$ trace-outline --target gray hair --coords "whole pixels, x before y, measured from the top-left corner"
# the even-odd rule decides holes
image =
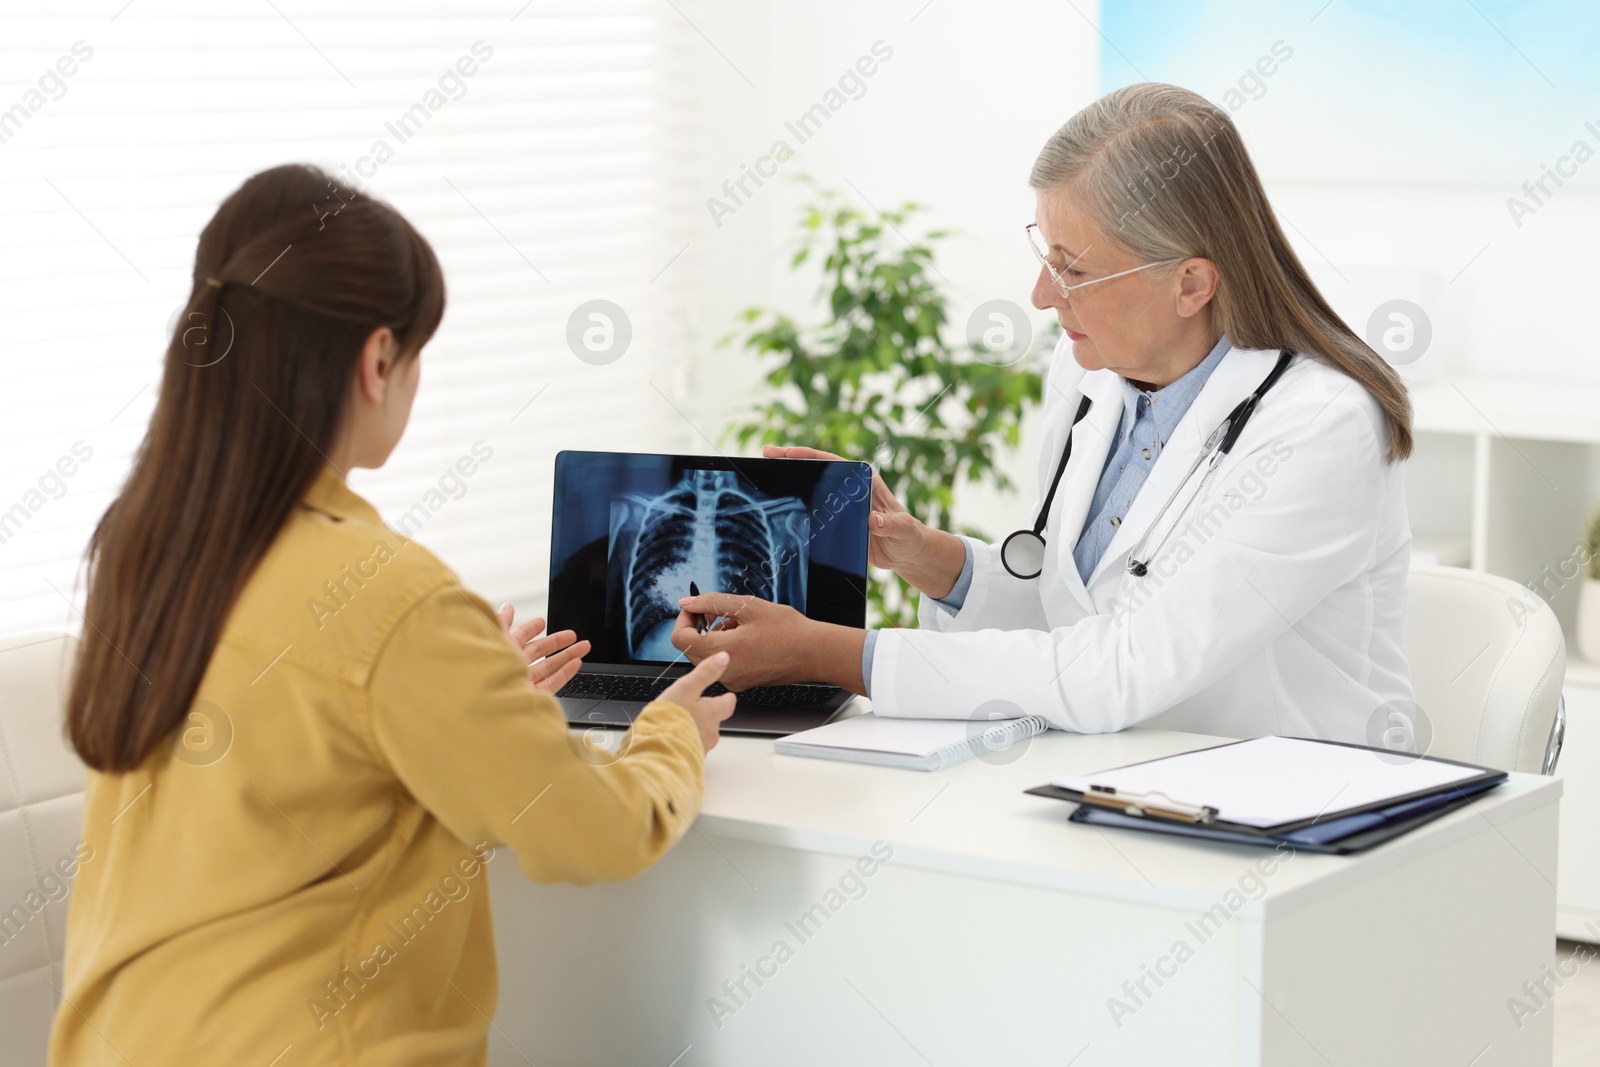
[[[1238,130],[1227,113],[1192,91],[1163,83],[1139,83],[1117,89],[1079,111],[1048,139],[1033,165],[1029,185],[1040,191],[1065,190],[1103,233],[1145,261],[1176,261],[1199,256],[1215,263],[1221,280],[1212,302],[1214,321],[1236,346],[1253,349],[1289,349],[1334,366],[1367,389],[1383,408],[1389,436],[1387,460],[1406,459],[1412,448],[1410,400],[1399,374],[1331,310],[1281,231]]]

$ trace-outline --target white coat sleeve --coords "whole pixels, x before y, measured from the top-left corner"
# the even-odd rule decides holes
[[[1146,578],[1123,577],[1124,607],[1051,630],[962,629],[952,624],[1011,579],[999,566],[997,548],[976,556],[973,589],[962,612],[936,630],[883,630],[876,647],[872,684],[874,711],[879,715],[965,718],[1001,699],[1062,729],[1086,733],[1118,731],[1166,710],[1204,688],[1277,639],[1331,592],[1371,567],[1390,473],[1384,459],[1387,430],[1375,401],[1355,382],[1330,380],[1323,388],[1284,392],[1269,427],[1252,425],[1184,521],[1206,513],[1215,519],[1176,530]],[[1271,467],[1258,494],[1246,475]]]
[[[989,628],[1012,629],[1040,629],[1047,625],[1036,580],[1024,581],[1011,576],[1000,563],[999,546],[961,535],[961,539],[970,546],[973,556],[972,580],[960,610],[954,613],[949,612],[928,595],[920,598],[918,621],[921,629],[942,632],[959,632]]]

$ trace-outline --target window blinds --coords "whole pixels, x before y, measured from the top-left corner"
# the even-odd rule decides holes
[[[437,248],[451,295],[442,327],[424,354],[421,386],[408,433],[385,469],[353,473],[351,483],[397,525],[439,554],[483,595],[542,611],[553,457],[558,448],[705,449],[676,390],[682,378],[687,231],[681,107],[686,23],[670,8],[640,0],[392,2],[381,7],[331,0],[218,5],[191,0],[135,0],[127,4],[50,4],[50,18],[0,17],[0,409],[0,631],[80,627],[80,560],[93,525],[120,486],[153,407],[167,334],[187,295],[195,240],[218,203],[250,173],[287,160],[319,163],[399,208]]]

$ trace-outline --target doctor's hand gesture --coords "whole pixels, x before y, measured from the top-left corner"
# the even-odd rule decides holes
[[[922,548],[924,525],[905,509],[875,471],[872,480],[871,509],[868,525],[871,536],[869,544],[869,563],[883,569],[898,570],[900,566],[914,562]],[[808,447],[767,445],[763,449],[763,458],[842,460],[842,456]]]
[[[754,686],[800,683],[830,683],[860,694],[862,690],[861,665],[864,630],[811,620],[791,606],[777,604],[757,597],[722,593],[709,593],[680,599],[680,609],[670,642],[696,665],[718,653],[727,653],[731,660],[719,679],[728,689],[738,692]],[[702,634],[701,625],[712,627]]]
[[[903,507],[878,474],[874,471],[869,521],[869,563],[873,566],[894,571],[922,592],[938,597],[948,594],[960,573],[965,559],[965,550],[956,536],[928,527]],[[766,445],[763,449],[763,458],[822,459],[840,460],[845,457],[808,447]]]
[[[697,664],[718,652],[727,652],[731,660],[720,679],[725,687],[736,692],[755,686],[778,684],[798,680],[788,657],[777,652],[801,647],[805,640],[804,629],[811,621],[793,607],[776,604],[757,597],[718,593],[708,593],[680,599],[680,612],[669,640],[692,662]],[[715,627],[701,634],[701,626]]]

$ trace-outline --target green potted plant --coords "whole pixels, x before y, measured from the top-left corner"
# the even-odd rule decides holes
[[[950,530],[954,487],[958,482],[987,480],[1004,490],[1012,483],[995,461],[1002,451],[1017,448],[1024,412],[1041,398],[1041,375],[1019,363],[1030,351],[1029,328],[1017,305],[995,300],[1022,322],[1018,335],[996,344],[951,341],[948,335],[946,282],[934,266],[934,246],[949,233],[931,229],[915,241],[904,236],[924,207],[911,201],[883,213],[859,211],[839,192],[820,189],[816,189],[811,203],[802,209],[798,248],[790,264],[796,270],[817,256],[824,272],[818,295],[825,312],[818,324],[805,326],[775,309],[750,308],[723,345],[736,339],[766,365],[765,379],[776,394],[726,431],[743,447],[759,444],[808,445],[872,464],[909,512],[931,526]],[[870,625],[915,626],[916,606],[913,591],[890,572],[869,574]],[[964,526],[958,531],[983,538],[994,533]]]

